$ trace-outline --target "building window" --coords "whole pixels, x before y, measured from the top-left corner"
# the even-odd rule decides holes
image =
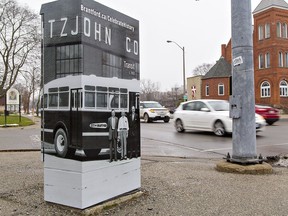
[[[268,51],[265,55],[265,68],[269,68],[270,66],[270,54]]]
[[[265,68],[264,67],[264,59],[262,54],[260,54],[258,58],[260,59],[258,59],[259,61],[259,69]]]
[[[261,97],[270,97],[270,86],[269,82],[265,81],[261,84]]]
[[[277,22],[277,37],[282,37],[282,34],[281,29],[282,31],[281,27],[281,23],[279,22]]]
[[[278,65],[279,67],[283,67],[283,56],[282,52],[279,52],[278,57]]]
[[[219,85],[218,83],[218,95],[223,96],[224,94],[224,84],[220,83]]]
[[[288,52],[286,52],[285,55],[285,63],[284,61],[285,67],[288,67]]]
[[[83,48],[82,44],[74,44],[76,45],[72,45],[60,46],[56,47],[56,78],[64,77],[68,75],[78,75],[83,73]]]
[[[288,85],[286,81],[284,80],[283,79],[280,83],[280,96],[283,97],[288,97]]]
[[[208,96],[209,96],[209,85],[206,85],[205,88],[205,95]]]
[[[125,79],[136,79],[138,80],[140,76],[139,73],[140,70],[139,63],[129,61],[124,58],[106,52],[102,52],[102,76],[105,77],[115,77]]]
[[[282,38],[280,37],[285,38],[287,38],[288,34],[287,36],[287,25],[288,24],[284,23],[277,22],[277,37]]]
[[[265,26],[265,38],[270,38],[270,23],[266,23]]]
[[[263,31],[263,27],[264,26],[260,25],[258,27],[258,38],[259,40],[263,40],[264,36]]]
[[[115,55],[109,53],[103,52],[102,55],[103,73],[103,77],[113,77],[122,78],[122,67],[123,69],[122,62],[123,62],[122,58]]]
[[[287,38],[287,25],[288,24],[284,23],[282,25],[282,36],[283,38]]]

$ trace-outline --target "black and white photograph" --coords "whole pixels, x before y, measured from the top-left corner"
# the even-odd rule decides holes
[[[41,10],[45,29],[43,43],[44,92],[42,100],[43,108],[41,109],[43,121],[42,147],[55,148],[56,155],[63,158],[85,159],[79,156],[79,150],[88,160],[105,160],[109,162],[128,158],[129,145],[139,148],[136,156],[140,156],[140,137],[132,136],[135,144],[129,142],[129,127],[128,114],[132,107],[139,107],[140,80],[139,53],[139,21],[94,1],[86,1],[82,3],[78,1],[71,1],[71,10],[55,10],[65,4],[66,0],[60,0],[54,2],[43,4]],[[121,120],[124,118],[121,113],[125,113],[125,121]],[[52,55],[54,64],[50,64]],[[117,153],[121,148],[121,154]]]

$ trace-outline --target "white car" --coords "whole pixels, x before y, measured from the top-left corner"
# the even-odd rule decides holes
[[[201,100],[194,100],[181,103],[174,113],[174,123],[175,127],[178,132],[183,132],[188,129],[191,130],[212,131],[215,135],[219,136],[223,136],[227,133],[232,133],[232,118],[229,117],[229,102],[225,100],[219,100],[203,99]],[[264,129],[266,124],[265,119],[261,116],[255,113],[256,129],[256,133]]]
[[[164,120],[164,122],[168,123],[170,119],[170,113],[168,109],[162,106],[159,102],[153,101],[141,101],[140,104],[140,119],[144,119],[144,123],[145,121],[146,123],[158,120]]]

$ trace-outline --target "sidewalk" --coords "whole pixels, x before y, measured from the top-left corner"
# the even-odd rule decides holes
[[[288,119],[288,114],[281,114],[280,117],[280,119]]]
[[[139,197],[121,204],[112,206],[110,209],[104,209],[99,215],[116,215],[114,216],[135,215],[216,215],[226,216],[235,215],[287,215],[288,211],[288,186],[287,182],[288,176],[288,169],[281,167],[273,167],[274,173],[267,175],[251,175],[222,173],[215,170],[215,165],[220,159],[202,159],[196,158],[184,159],[172,157],[151,157],[143,156],[142,161],[141,170],[142,186],[141,190],[144,194]],[[0,215],[78,215],[83,214],[83,211],[62,206],[43,201],[43,164],[41,160],[40,152],[0,152],[0,177],[1,181],[0,196]]]

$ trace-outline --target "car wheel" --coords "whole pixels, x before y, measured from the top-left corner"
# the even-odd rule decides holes
[[[179,132],[180,133],[185,131],[183,124],[183,123],[179,118],[176,122],[175,127],[178,133]]]
[[[147,113],[145,113],[144,116],[144,121],[145,123],[149,123],[150,122],[149,117]]]
[[[274,121],[265,120],[267,121],[265,122],[269,125],[273,125],[274,123]]]
[[[225,128],[223,123],[220,121],[216,121],[214,125],[214,134],[218,136],[224,136],[226,132],[225,133]]]
[[[165,117],[164,120],[165,123],[167,123],[171,120],[170,119],[169,117]]]
[[[84,152],[86,156],[86,157],[91,158],[97,158],[97,157],[101,151],[101,149],[85,149]]]
[[[75,154],[76,149],[69,148],[68,145],[68,141],[66,133],[61,127],[60,129],[58,129],[55,135],[54,142],[55,148],[57,155],[64,158],[72,156]]]

